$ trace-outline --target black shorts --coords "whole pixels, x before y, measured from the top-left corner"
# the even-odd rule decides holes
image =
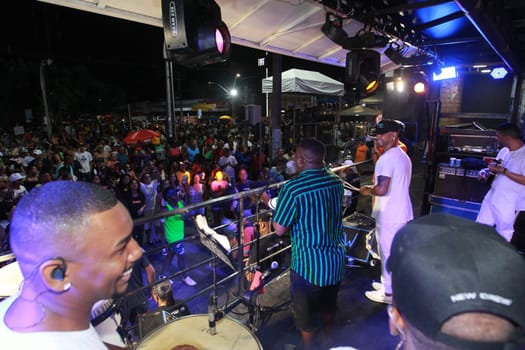
[[[293,271],[290,271],[291,298],[292,304],[292,310],[296,327],[303,331],[309,332],[313,332],[321,327],[321,315],[331,314],[335,314],[337,310],[337,299],[340,283],[333,285],[321,287],[312,284],[301,277]]]

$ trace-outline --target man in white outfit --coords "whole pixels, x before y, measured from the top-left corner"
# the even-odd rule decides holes
[[[366,292],[365,296],[372,301],[390,304],[392,299],[391,275],[386,269],[386,262],[390,254],[391,244],[397,231],[413,218],[413,212],[409,192],[412,170],[412,164],[410,158],[398,145],[399,138],[404,130],[404,124],[396,120],[384,119],[376,125],[376,143],[378,147],[384,148],[385,152],[380,156],[375,165],[374,176],[374,186],[363,186],[360,190],[361,194],[374,196],[372,215],[376,221],[376,234],[382,262],[382,284],[372,283],[375,290]]]
[[[519,199],[525,185],[525,149],[523,141],[520,138],[520,133],[519,129],[516,125],[509,123],[505,123],[497,128],[496,136],[499,144],[504,146],[498,153],[496,158],[498,162],[492,162],[489,166],[489,170],[496,175],[490,189],[484,197],[480,210],[476,219],[477,222],[495,227],[497,232],[509,242],[514,234],[514,224],[519,208]]]

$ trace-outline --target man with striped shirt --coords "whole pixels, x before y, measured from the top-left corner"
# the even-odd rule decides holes
[[[283,186],[280,192],[273,223],[276,233],[280,236],[290,231],[291,235],[292,257],[290,278],[292,305],[296,326],[300,331],[304,348],[311,349],[315,347],[314,342],[318,330],[322,329],[325,341],[330,341],[329,333],[335,317],[339,287],[343,278],[345,254],[342,221],[342,202],[344,190],[342,180],[324,166],[325,146],[318,141],[313,139],[305,139],[297,146],[294,158],[298,174]]]

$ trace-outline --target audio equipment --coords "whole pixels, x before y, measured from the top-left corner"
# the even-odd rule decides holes
[[[51,260],[60,260],[61,264],[55,268],[53,270],[51,274],[52,278],[58,280],[64,280],[66,271],[67,269],[67,265],[64,258],[60,257],[55,257]]]

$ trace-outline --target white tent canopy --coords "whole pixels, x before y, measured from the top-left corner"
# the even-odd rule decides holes
[[[343,83],[333,79],[318,72],[296,69],[291,69],[282,73],[282,93],[301,93],[321,95],[332,95],[343,96],[345,91]],[[262,93],[272,93],[273,76],[262,80]]]

